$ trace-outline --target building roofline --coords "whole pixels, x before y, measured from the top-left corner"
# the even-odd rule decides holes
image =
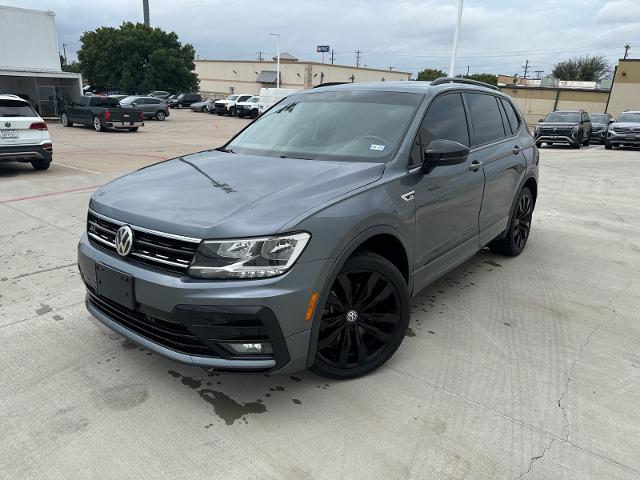
[[[54,12],[50,10],[40,10],[30,9],[19,7],[3,5],[0,5],[0,9],[12,10],[16,10],[25,12],[42,14],[51,16],[55,16],[55,12]]]
[[[295,62],[288,61],[282,62],[281,60],[281,65],[303,65],[301,64],[345,68],[370,71],[398,73],[403,74],[410,75],[413,73],[399,70],[390,70],[360,67],[356,67],[347,65],[334,64],[311,61],[300,60]],[[271,64],[275,65],[277,61],[267,60],[260,61],[256,60],[238,60],[230,59],[226,60],[206,59],[198,59],[193,62],[230,63],[256,63]]]

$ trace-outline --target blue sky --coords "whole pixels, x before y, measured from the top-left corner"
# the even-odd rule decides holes
[[[150,0],[152,25],[177,32],[182,42],[193,43],[200,58],[221,59],[254,59],[261,50],[266,58],[275,55],[275,43],[269,32],[281,32],[282,49],[302,59],[321,61],[322,55],[315,53],[316,45],[329,44],[336,52],[336,63],[354,65],[356,49],[362,51],[362,64],[376,68],[393,68],[414,72],[426,67],[448,69],[457,4],[457,0],[367,0],[324,0],[318,3],[299,0],[272,0],[265,2],[250,0]],[[640,0],[511,0],[465,0],[456,73],[475,72],[522,74],[522,65],[529,58],[531,70],[543,70],[547,75],[557,61],[577,55],[594,54],[605,55],[614,65],[624,52],[624,44],[631,43],[630,57],[640,58]],[[111,0],[107,3],[76,0],[0,0],[0,4],[55,11],[60,45],[66,42],[69,57],[75,57],[81,32],[103,26],[116,26],[125,21],[142,21],[142,0]]]

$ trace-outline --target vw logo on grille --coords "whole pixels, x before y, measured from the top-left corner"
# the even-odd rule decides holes
[[[11,128],[11,122],[7,122],[9,121],[5,122],[5,127],[9,128],[10,126]]]
[[[124,225],[119,228],[116,234],[115,241],[115,245],[117,253],[121,256],[125,256],[129,255],[132,249],[133,245],[133,230],[128,225]]]

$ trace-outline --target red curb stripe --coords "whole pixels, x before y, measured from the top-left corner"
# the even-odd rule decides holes
[[[67,193],[80,192],[84,191],[95,190],[103,185],[96,185],[94,186],[86,187],[66,190],[41,194],[33,195],[29,196],[17,197],[5,200],[0,200],[0,203],[8,203],[21,201],[40,198],[52,196],[59,195]]]

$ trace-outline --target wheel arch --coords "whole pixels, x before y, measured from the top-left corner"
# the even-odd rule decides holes
[[[311,331],[306,366],[310,367],[315,359],[319,329],[323,306],[330,290],[331,285],[346,261],[358,251],[369,250],[375,252],[388,260],[396,266],[406,280],[410,293],[412,288],[411,263],[411,251],[399,231],[388,225],[371,226],[361,232],[348,243],[335,258],[328,272],[324,277],[324,284],[319,287],[319,292],[312,319]]]

